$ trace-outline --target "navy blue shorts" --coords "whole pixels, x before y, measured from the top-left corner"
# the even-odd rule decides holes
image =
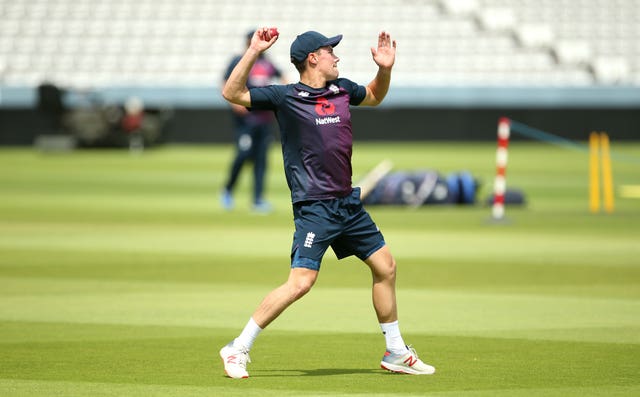
[[[330,245],[338,259],[354,255],[363,261],[386,244],[383,236],[363,206],[360,199],[360,188],[354,188],[351,194],[343,198],[300,202],[293,205],[295,229],[291,255],[291,268],[301,267],[319,271],[322,258]]]

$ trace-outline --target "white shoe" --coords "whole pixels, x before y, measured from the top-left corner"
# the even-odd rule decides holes
[[[394,354],[388,351],[386,351],[381,362],[381,368],[385,369],[392,372],[419,375],[429,375],[435,373],[435,367],[427,364],[418,358],[416,351],[412,347],[408,346],[408,351],[403,354]]]
[[[244,349],[239,349],[233,346],[233,341],[220,350],[220,355],[223,361],[225,372],[231,378],[248,378],[249,375],[246,369],[247,362],[251,362],[248,350]]]

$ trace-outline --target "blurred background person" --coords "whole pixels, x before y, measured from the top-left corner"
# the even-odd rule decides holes
[[[235,148],[235,156],[230,166],[227,178],[221,194],[221,203],[224,209],[229,210],[234,208],[233,192],[244,164],[249,160],[253,165],[253,211],[261,213],[270,213],[273,207],[266,201],[264,197],[268,150],[273,137],[274,115],[269,111],[250,111],[246,108],[235,104],[230,104],[233,117]],[[284,84],[285,80],[279,68],[262,53],[260,57],[250,71],[247,84],[250,87],[259,87],[268,85],[279,79]],[[241,55],[235,55],[227,68],[224,78],[225,82],[240,59]],[[252,30],[246,34],[246,47],[250,44],[254,31]]]
[[[65,90],[51,82],[46,81],[38,86],[37,95],[37,109],[45,123],[44,128],[45,133],[51,135],[64,134],[64,124],[63,120],[67,110],[67,108],[64,102]]]
[[[124,105],[124,114],[121,121],[121,126],[124,132],[127,134],[130,152],[133,154],[138,154],[142,152],[144,148],[144,138],[142,129],[144,116],[144,102],[138,97],[135,96],[128,98]]]

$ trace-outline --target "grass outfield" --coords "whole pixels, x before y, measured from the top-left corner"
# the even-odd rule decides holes
[[[432,376],[417,377],[388,374],[378,367],[385,345],[370,302],[370,277],[364,265],[351,258],[339,262],[328,252],[316,287],[259,336],[252,352],[250,380],[225,379],[217,351],[240,331],[262,296],[286,278],[293,224],[279,149],[273,146],[267,189],[277,212],[266,217],[249,213],[250,173],[243,174],[235,211],[225,214],[218,205],[218,195],[231,155],[230,146],[166,146],[132,157],[125,151],[81,151],[65,154],[44,154],[28,149],[0,148],[0,396],[312,396],[640,396],[640,199],[619,196],[623,185],[640,185],[640,144],[613,143],[614,172],[617,211],[611,215],[587,213],[587,154],[544,144],[513,142],[509,151],[508,185],[524,189],[529,204],[523,208],[507,207],[508,224],[489,224],[490,209],[482,205],[463,207],[369,208],[399,263],[398,296],[402,334],[438,372]],[[400,169],[436,168],[444,173],[467,169],[484,181],[479,197],[485,200],[495,171],[495,144],[425,143],[397,144],[355,143],[354,180],[387,157]]]

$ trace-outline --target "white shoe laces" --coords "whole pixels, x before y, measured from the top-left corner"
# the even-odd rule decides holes
[[[419,358],[417,353],[415,349],[410,345],[408,345],[407,348],[409,351],[416,359]]]
[[[244,367],[246,367],[247,362],[251,362],[250,356],[249,355],[249,351],[245,349],[240,349],[239,352],[241,353],[239,359],[239,365],[241,365]]]

